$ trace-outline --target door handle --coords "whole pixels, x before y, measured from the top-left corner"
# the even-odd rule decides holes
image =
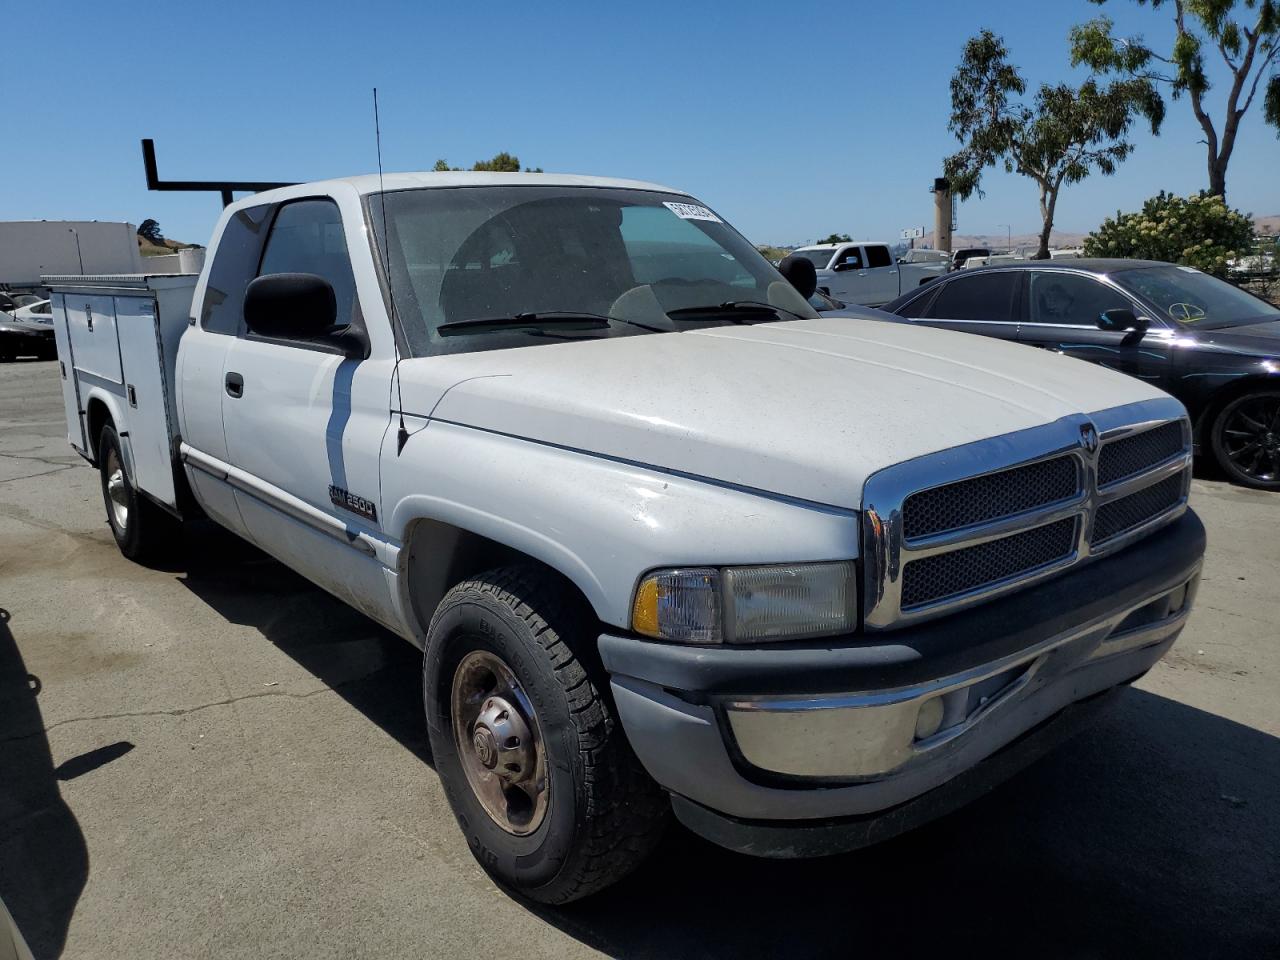
[[[240,398],[243,394],[243,388],[244,382],[241,374],[233,372],[228,372],[225,377],[225,388],[228,395],[234,398]]]

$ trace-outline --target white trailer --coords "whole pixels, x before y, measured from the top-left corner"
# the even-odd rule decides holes
[[[119,222],[82,221],[0,221],[0,289],[21,290],[42,287],[41,278],[48,275],[67,275],[140,274],[143,268],[134,224]]]
[[[188,325],[196,275],[125,274],[93,276],[46,276],[43,281],[50,289],[69,442],[84,458],[94,461],[103,418],[93,411],[101,411],[110,417],[120,439],[125,469],[140,491],[171,512],[179,509],[174,469],[177,416],[174,373],[179,340]]]

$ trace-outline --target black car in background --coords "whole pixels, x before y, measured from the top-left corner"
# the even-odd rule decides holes
[[[884,309],[912,323],[990,336],[1043,348],[1104,365],[1148,381],[1180,399],[1191,413],[1198,450],[1211,453],[1230,478],[1253,487],[1280,491],[1280,309],[1228,283],[1194,269],[1161,262],[1112,259],[1075,259],[1059,261],[1028,261],[962,271],[942,277],[887,304]]]

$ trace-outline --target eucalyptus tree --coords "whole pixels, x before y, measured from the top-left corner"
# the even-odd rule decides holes
[[[949,127],[962,146],[943,163],[954,193],[963,200],[975,193],[982,197],[981,176],[988,167],[997,166],[1032,179],[1038,187],[1042,225],[1037,258],[1046,259],[1058,199],[1062,186],[1081,182],[1095,170],[1109,176],[1134,148],[1124,137],[1137,117],[1144,116],[1156,134],[1163,119],[1163,102],[1150,79],[1129,76],[1104,85],[1092,77],[1077,87],[1064,83],[1042,86],[1028,99],[1026,81],[1011,63],[1003,40],[986,29],[968,41],[950,84],[952,109]]]
[[[1225,197],[1227,170],[1243,119],[1262,90],[1264,119],[1280,133],[1280,1],[1276,0],[1135,0],[1141,6],[1169,10],[1174,30],[1172,43],[1159,49],[1141,37],[1115,37],[1113,21],[1104,16],[1074,27],[1071,33],[1072,63],[1088,65],[1097,72],[1143,79],[1168,87],[1174,100],[1186,96],[1203,133],[1207,152],[1208,193]],[[1206,59],[1212,60],[1221,58],[1229,81],[1222,110],[1215,118],[1207,97],[1212,86]],[[1091,0],[1100,5],[1106,0]]]

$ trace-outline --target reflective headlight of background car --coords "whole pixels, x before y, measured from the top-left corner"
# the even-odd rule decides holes
[[[691,643],[727,643],[746,644],[812,638],[853,632],[857,626],[856,566],[852,561],[719,568],[697,567],[654,570],[641,579],[635,595],[632,614],[633,630],[653,638]]]

